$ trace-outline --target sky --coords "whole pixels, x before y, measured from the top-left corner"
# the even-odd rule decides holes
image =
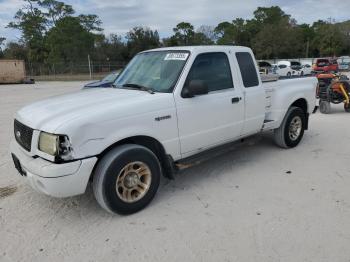
[[[252,18],[254,10],[259,6],[271,6],[276,5],[280,6],[285,13],[289,14],[300,23],[311,23],[319,19],[325,20],[331,17],[337,22],[346,20],[350,20],[350,0],[65,0],[60,0],[72,5],[77,14],[97,14],[103,22],[104,33],[108,35],[111,33],[124,34],[133,27],[138,26],[147,26],[153,29],[157,29],[161,37],[166,37],[172,34],[172,28],[180,22],[184,21],[192,23],[196,27],[203,25],[212,25],[214,26],[223,21],[230,21],[239,17],[247,19]],[[20,32],[12,29],[5,28],[16,12],[23,4],[23,0],[0,0],[0,37],[3,36],[10,40],[17,40],[20,36]]]

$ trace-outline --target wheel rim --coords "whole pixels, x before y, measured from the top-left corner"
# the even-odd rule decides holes
[[[144,163],[139,161],[135,161],[127,164],[119,173],[117,178],[116,185],[116,191],[119,198],[123,201],[129,203],[135,202],[143,198],[148,191],[151,184],[151,172],[149,167]]]
[[[289,136],[292,141],[294,141],[298,139],[301,133],[302,127],[302,121],[300,117],[299,116],[295,116],[291,121],[289,128]]]

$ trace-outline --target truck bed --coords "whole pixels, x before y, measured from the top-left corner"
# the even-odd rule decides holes
[[[278,116],[285,114],[281,114],[282,108],[289,108],[284,105],[283,106],[282,101],[289,101],[286,97],[291,99],[290,101],[295,101],[296,99],[306,97],[315,97],[316,91],[317,79],[314,77],[306,77],[302,78],[296,78],[267,82],[263,82],[263,86],[265,90],[266,95],[265,106],[265,119],[264,124],[262,130],[266,130],[273,129],[278,127],[282,121]],[[314,108],[308,108],[308,112],[311,113]],[[315,88],[310,88],[311,85]]]

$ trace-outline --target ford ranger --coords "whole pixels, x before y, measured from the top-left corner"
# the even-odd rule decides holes
[[[141,52],[133,58],[113,84],[113,88],[103,89],[90,89],[51,98],[28,105],[18,111],[14,121],[14,138],[11,142],[12,157],[16,168],[35,190],[54,197],[68,197],[84,193],[90,180],[96,199],[103,209],[113,213],[128,214],[141,210],[152,200],[158,189],[161,175],[172,179],[181,162],[202,152],[266,130],[273,130],[276,144],[284,148],[291,148],[297,146],[308,128],[309,116],[314,110],[316,102],[315,94],[317,81],[314,77],[262,83],[253,53],[250,48],[234,46],[198,46],[162,48]]]

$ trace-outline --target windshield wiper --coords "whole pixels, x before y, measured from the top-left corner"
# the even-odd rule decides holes
[[[122,87],[128,87],[137,89],[148,92],[151,94],[154,94],[155,93],[153,89],[148,87],[143,86],[138,84],[128,83],[124,84],[123,83]]]

